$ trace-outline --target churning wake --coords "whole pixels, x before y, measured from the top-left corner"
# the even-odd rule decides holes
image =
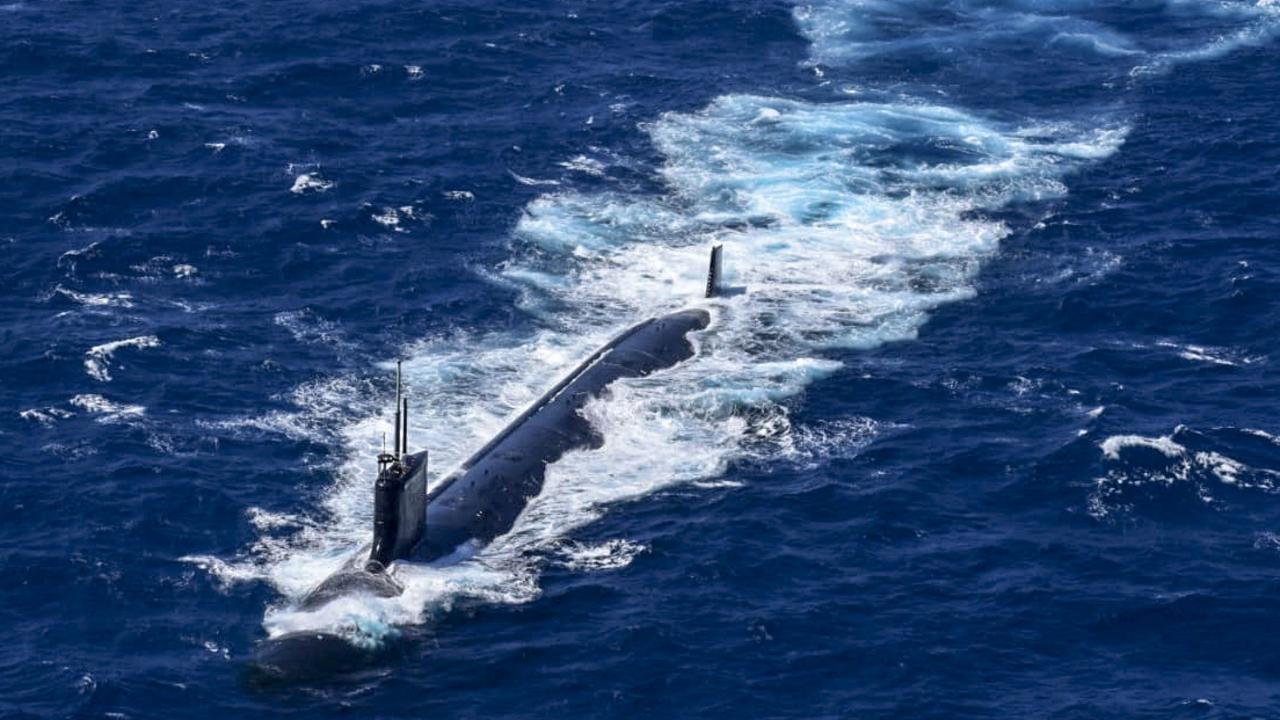
[[[972,296],[976,272],[1010,231],[991,211],[1065,196],[1069,175],[1118,151],[1127,133],[1123,122],[1103,113],[1086,121],[998,119],[937,102],[937,94],[898,93],[880,101],[807,101],[749,94],[719,96],[697,112],[662,114],[641,127],[661,156],[662,195],[575,191],[558,184],[528,206],[512,233],[512,254],[492,277],[519,290],[521,307],[534,319],[523,332],[462,333],[425,340],[405,349],[406,385],[416,407],[430,409],[412,418],[412,443],[431,449],[431,479],[436,482],[578,362],[628,323],[697,302],[709,302],[714,318],[693,360],[648,378],[623,381],[584,411],[607,441],[601,449],[574,453],[549,468],[545,486],[507,535],[450,567],[401,563],[395,571],[407,591],[397,599],[345,598],[310,614],[291,606],[369,536],[374,455],[389,418],[359,401],[353,384],[338,380],[300,388],[296,399],[305,407],[345,410],[352,419],[342,436],[345,457],[323,502],[331,521],[320,525],[304,516],[254,516],[262,539],[235,561],[193,557],[225,581],[264,580],[287,598],[266,614],[269,635],[319,627],[373,644],[397,625],[420,623],[463,597],[502,603],[525,602],[537,595],[539,566],[550,561],[585,570],[623,566],[644,549],[623,538],[594,547],[572,543],[571,532],[600,518],[613,504],[677,484],[713,480],[735,459],[786,460],[801,436],[822,438],[820,452],[861,445],[877,430],[872,418],[813,434],[791,426],[786,401],[840,368],[829,352],[913,338],[934,308]],[[946,14],[912,2],[839,2],[801,6],[795,14],[821,63],[851,63],[889,42],[931,43],[931,20],[903,38],[890,31],[917,15]],[[1020,28],[1042,33],[1028,2],[945,4],[957,23],[1014,33]],[[1133,68],[1154,56],[1113,31],[1063,19],[1054,42],[1088,42]],[[724,243],[728,284],[742,290],[716,301],[698,301],[710,244]],[[1050,9],[1066,14],[1075,3],[1055,2]]]
[[[829,0],[798,4],[793,16],[812,45],[812,62],[839,65],[908,52],[944,53],[980,73],[987,67],[1008,70],[1021,64],[1027,73],[1044,73],[1044,65],[1031,59],[1068,63],[1079,72],[1081,56],[1091,56],[1104,68],[1140,75],[1167,70],[1179,64],[1217,59],[1241,48],[1264,45],[1280,33],[1280,4],[1274,0],[1156,0],[1152,2],[1061,0]],[[1125,17],[1144,28],[1142,42],[1099,18]]]

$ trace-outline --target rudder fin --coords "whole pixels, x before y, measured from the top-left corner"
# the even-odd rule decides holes
[[[708,272],[706,283],[705,296],[707,298],[719,297],[722,293],[722,285],[723,245],[716,245],[712,247]]]

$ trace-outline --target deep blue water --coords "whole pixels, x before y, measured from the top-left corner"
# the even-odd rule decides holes
[[[1274,370],[1280,326],[1280,52],[1280,6],[1266,0],[1011,0],[628,3],[81,3],[25,1],[0,5],[0,393],[0,630],[0,717],[503,717],[1280,718],[1280,380]],[[291,604],[368,534],[374,451],[388,422],[391,362],[403,356],[415,409],[412,445],[431,448],[437,478],[612,332],[652,313],[696,302],[707,247],[725,243],[730,282],[746,290],[718,303],[697,359],[666,374],[624,385],[588,411],[607,443],[562,462],[513,532],[460,566],[399,568],[407,598],[306,615]],[[267,635],[318,626],[376,649],[364,672],[298,686],[262,688],[244,680],[244,662]]]

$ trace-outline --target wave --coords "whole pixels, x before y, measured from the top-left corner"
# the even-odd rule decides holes
[[[84,293],[69,289],[58,283],[49,297],[57,296],[69,299],[82,306],[98,308],[134,308],[133,295],[128,292],[94,293]]]
[[[294,194],[317,193],[324,192],[334,187],[335,183],[325,179],[318,174],[319,173],[301,173],[296,176],[289,191]],[[219,150],[223,148],[216,148]]]
[[[69,404],[97,417],[98,422],[109,423],[127,422],[142,417],[146,412],[146,406],[115,402],[97,394],[79,394],[70,399]]]
[[[1116,69],[1134,76],[1157,74],[1181,63],[1212,61],[1245,47],[1263,45],[1280,34],[1280,5],[1270,0],[1171,0],[1142,6],[1121,2],[1086,3],[1075,0],[950,0],[940,3],[929,0],[827,0],[797,4],[792,15],[811,44],[811,63],[839,66],[866,61],[877,57],[904,54],[943,61],[962,55],[967,68],[999,66],[1006,70],[1031,52],[1046,58],[1058,53],[1075,69],[1091,55],[1099,67]],[[1143,36],[1140,40],[1100,19],[1142,15]],[[1038,74],[1042,65],[1022,63]]]
[[[571,570],[589,572],[621,569],[629,565],[639,555],[650,551],[647,546],[626,540],[614,539],[599,544],[591,545],[573,542],[566,542],[560,551],[560,561],[563,566]]]
[[[93,347],[85,353],[84,362],[85,370],[92,378],[101,382],[109,382],[113,379],[110,370],[116,351],[127,348],[145,349],[159,347],[161,343],[157,337],[149,335],[124,339],[101,344]]]
[[[1155,344],[1159,347],[1166,348],[1177,351],[1178,356],[1185,360],[1216,365],[1232,367],[1239,367],[1255,364],[1266,360],[1264,356],[1250,356],[1229,348],[1223,348],[1207,347],[1194,344],[1180,344],[1169,341],[1160,341]]]
[[[1228,454],[1248,451],[1248,438],[1263,438],[1271,443],[1271,436],[1256,430],[1217,429],[1211,434],[1200,433],[1181,425],[1167,435],[1151,436],[1125,434],[1108,436],[1099,445],[1107,472],[1097,479],[1088,501],[1088,511],[1094,517],[1100,519],[1143,511],[1161,512],[1187,501],[1194,507],[1219,507],[1226,492],[1261,492],[1270,494],[1280,492],[1280,471],[1271,468],[1254,466]],[[1223,445],[1229,438],[1235,450],[1228,450]]]
[[[64,409],[56,407],[47,407],[45,408],[31,408],[20,411],[19,416],[24,420],[36,422],[45,427],[52,427],[58,420],[70,418],[75,414]]]

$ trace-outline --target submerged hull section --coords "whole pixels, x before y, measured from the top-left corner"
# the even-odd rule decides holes
[[[618,379],[640,377],[677,365],[695,353],[687,334],[707,327],[711,318],[705,310],[691,309],[648,320],[624,332],[592,355],[430,492],[427,500],[425,533],[414,556],[428,561],[445,556],[469,540],[486,542],[508,531],[529,500],[542,490],[547,465],[559,459],[566,451],[600,446],[601,439],[580,414],[580,409]]]
[[[266,686],[332,678],[339,675],[358,672],[367,668],[378,654],[357,646],[339,635],[319,632],[300,632],[264,642],[257,650],[252,660],[247,664],[245,678],[251,685]]]

